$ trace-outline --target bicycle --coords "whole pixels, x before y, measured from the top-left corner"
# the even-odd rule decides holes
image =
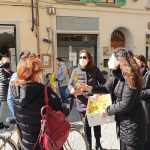
[[[74,127],[71,127],[68,138],[63,147],[64,149],[65,150],[89,150],[88,145],[87,139],[86,138],[82,130],[79,129]],[[51,87],[52,88],[55,80],[54,75],[55,74],[49,73],[46,75],[46,79],[48,80],[46,84],[46,85]],[[70,112],[71,110],[73,105],[73,103],[71,104],[72,106],[70,108]],[[77,141],[79,143],[74,143]],[[51,77],[51,81],[50,79]]]
[[[0,150],[20,150],[19,146],[18,146],[14,140],[13,141],[12,137],[15,133],[16,131],[18,135],[19,135],[19,131],[15,120],[13,117],[12,119],[10,119],[7,123],[11,124],[11,127],[8,129],[3,131],[3,132],[7,131],[8,133],[8,135],[0,135]],[[20,136],[18,136],[19,145],[21,144],[21,140]]]
[[[20,136],[18,127],[14,118],[9,118],[7,122],[12,125],[9,130],[9,135],[6,136],[0,135],[0,150],[21,150],[22,145],[21,138]],[[89,150],[87,141],[84,134],[83,133],[80,129],[73,127],[71,127],[68,138],[64,145],[63,146],[64,150]],[[12,139],[12,136],[17,132],[18,139],[18,143],[17,144],[14,140],[16,139]],[[75,141],[79,142],[75,144]]]

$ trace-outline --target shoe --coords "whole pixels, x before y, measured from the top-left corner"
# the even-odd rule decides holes
[[[96,150],[103,150],[102,146],[101,145],[101,144],[97,145],[95,147]]]

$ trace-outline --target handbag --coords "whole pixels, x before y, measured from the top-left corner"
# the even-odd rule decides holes
[[[48,104],[48,94],[47,87],[44,88],[45,102],[45,106],[42,107],[41,111],[41,115],[42,119],[41,120],[41,127],[39,136],[37,141],[39,142],[39,146],[40,145],[42,150],[60,150],[67,139],[68,135],[69,135],[69,131],[71,127],[71,126],[67,120],[66,119],[64,115],[61,111],[56,111],[51,108]],[[36,143],[33,149],[34,149],[37,142]]]

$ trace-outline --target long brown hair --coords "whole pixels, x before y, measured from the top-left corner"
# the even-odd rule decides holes
[[[17,66],[17,70],[18,80],[13,81],[14,84],[21,84],[29,82],[31,82],[35,81],[36,76],[42,69],[42,64],[40,59],[36,57],[29,57],[25,59],[21,59],[18,64]]]
[[[87,64],[86,68],[89,69],[93,68],[95,66],[93,62],[91,54],[85,49],[82,49],[79,54],[79,58],[81,54],[82,53],[86,53],[86,55],[89,60],[88,64]]]
[[[116,56],[119,62],[120,68],[122,72],[123,76],[128,83],[129,87],[132,89],[142,88],[144,84],[144,81],[141,74],[140,73],[140,69],[133,56],[133,53],[131,51],[124,48],[119,48],[121,49],[117,49],[117,51]]]
[[[141,61],[146,68],[148,68],[146,58],[141,54],[137,55],[134,55],[134,57]]]

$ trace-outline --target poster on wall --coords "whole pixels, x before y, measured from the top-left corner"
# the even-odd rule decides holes
[[[72,61],[73,62],[73,66],[77,66],[77,53],[73,52],[72,52],[70,53],[69,54],[69,61]]]
[[[103,56],[105,57],[109,57],[110,55],[109,47],[103,47]]]
[[[42,64],[43,67],[45,68],[49,68],[51,65],[51,55],[49,54],[41,54]]]

